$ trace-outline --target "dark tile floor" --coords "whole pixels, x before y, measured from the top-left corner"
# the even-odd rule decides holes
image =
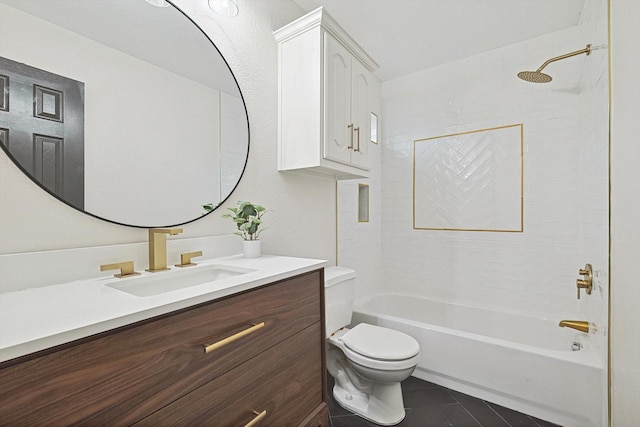
[[[556,425],[455,391],[435,384],[411,377],[402,383],[404,404],[406,409],[406,418],[397,426],[406,427],[557,427]],[[329,393],[329,405],[332,427],[374,427],[375,424],[354,415],[338,405],[332,396],[333,379],[328,373]]]

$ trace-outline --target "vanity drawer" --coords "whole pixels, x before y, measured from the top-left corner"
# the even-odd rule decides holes
[[[315,271],[232,297],[170,314],[129,327],[118,329],[24,362],[13,365],[6,363],[0,367],[0,424],[36,425],[40,423],[75,424],[89,424],[127,425],[135,422],[315,323],[321,320],[321,271]],[[265,326],[206,355],[203,346],[236,334],[262,321]]]
[[[255,426],[298,426],[307,415],[323,404],[322,381],[322,356],[319,345],[321,331],[320,322],[310,327],[219,377],[141,421],[135,426],[180,426],[209,425],[218,427],[233,426],[244,426],[258,416]]]

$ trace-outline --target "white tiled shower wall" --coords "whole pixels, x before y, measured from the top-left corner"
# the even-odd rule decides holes
[[[608,125],[609,109],[608,43],[607,0],[586,1],[581,18],[580,32],[585,40],[592,40],[593,51],[585,63],[580,76],[583,87],[587,89],[580,111],[581,140],[580,163],[580,220],[582,241],[581,246],[584,262],[594,264],[594,288],[592,294],[584,299],[583,309],[587,319],[596,325],[598,329],[593,336],[592,342],[596,347],[601,360],[606,363],[608,356],[607,336],[609,289],[609,129]]]
[[[608,244],[608,113],[606,0],[586,2],[579,26],[382,83],[381,146],[382,176],[373,173],[372,179],[347,181],[338,183],[338,263],[355,268],[359,275],[357,297],[377,290],[403,292],[452,302],[561,319],[582,319],[597,323],[599,330],[593,341],[602,360],[606,361],[606,344]],[[524,233],[412,230],[413,141],[417,139],[517,123],[524,123]],[[553,63],[544,69],[555,78],[550,84],[538,85],[519,80],[515,75],[521,70],[536,70],[548,58],[584,48],[588,42],[596,47],[590,56],[582,55]],[[577,300],[575,282],[584,263],[592,263],[596,272],[596,285],[593,294]],[[372,208],[371,223],[357,223],[357,182],[370,184]],[[377,211],[377,197],[381,197],[381,220]],[[376,244],[375,235],[379,227],[382,237]]]

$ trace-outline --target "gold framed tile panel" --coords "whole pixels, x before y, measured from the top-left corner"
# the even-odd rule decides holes
[[[524,125],[521,123],[509,125],[492,127],[469,131],[449,134],[414,140],[413,151],[413,183],[412,195],[413,203],[413,230],[431,230],[454,231],[496,232],[521,233],[524,231],[524,160],[523,156],[524,150]],[[500,229],[466,228],[428,227],[417,227],[416,222],[416,148],[418,143],[469,134],[486,132],[503,129],[519,127],[520,132],[520,181],[519,185],[520,193],[520,207],[519,205],[520,215],[519,228],[515,229]]]

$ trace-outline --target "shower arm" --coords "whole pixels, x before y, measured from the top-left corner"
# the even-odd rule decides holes
[[[588,44],[585,49],[580,50],[563,55],[552,58],[543,63],[541,67],[540,66],[536,72],[541,72],[545,67],[551,63],[556,61],[565,59],[574,56],[582,54],[590,55],[591,51],[591,44]]]

